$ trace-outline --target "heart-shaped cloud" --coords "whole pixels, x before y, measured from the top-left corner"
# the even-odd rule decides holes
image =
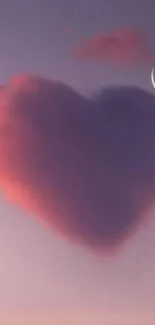
[[[100,95],[91,99],[86,99],[72,89],[61,82],[51,81],[35,76],[24,75],[12,79],[8,85],[2,87],[0,98],[0,187],[11,200],[44,219],[52,228],[74,240],[98,251],[119,247],[127,237],[131,235],[144,218],[147,218],[155,202],[155,97],[151,94],[138,88],[130,87],[112,87],[103,89]]]

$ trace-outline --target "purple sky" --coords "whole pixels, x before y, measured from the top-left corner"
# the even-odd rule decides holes
[[[14,311],[18,314],[21,311],[35,313],[46,311],[64,313],[63,321],[57,324],[69,325],[71,324],[84,325],[90,324],[90,310],[95,325],[106,324],[107,317],[111,317],[113,313],[119,314],[119,324],[127,324],[127,320],[132,319],[132,325],[142,324],[140,318],[147,321],[142,325],[153,325],[155,321],[155,255],[151,248],[155,245],[155,221],[149,226],[143,229],[127,246],[126,250],[116,258],[101,259],[53,235],[34,219],[1,198],[0,203],[0,321],[4,313]],[[110,84],[132,84],[141,86],[153,92],[150,77],[151,66],[127,71],[97,63],[83,63],[74,61],[70,54],[71,49],[85,38],[97,33],[105,32],[116,27],[127,26],[136,26],[146,28],[150,35],[155,50],[155,42],[153,32],[155,28],[154,14],[155,10],[155,3],[151,0],[105,0],[51,0],[24,0],[0,0],[0,37],[1,41],[0,54],[0,81],[4,82],[14,74],[21,72],[36,72],[52,78],[59,79],[88,94],[101,87]],[[85,323],[80,319],[77,323],[77,311],[81,314],[86,312]],[[71,314],[76,320],[66,323],[65,314]],[[7,320],[5,324],[18,325],[18,315],[16,321],[11,322]],[[118,324],[110,318],[107,325]],[[43,321],[39,321],[39,325],[47,324]]]

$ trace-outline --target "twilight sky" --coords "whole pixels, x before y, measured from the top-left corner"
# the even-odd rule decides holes
[[[7,325],[31,324],[86,325],[119,324],[153,325],[155,321],[155,255],[153,251],[155,244],[155,219],[152,224],[145,226],[126,247],[122,254],[114,258],[102,259],[52,234],[44,227],[17,207],[11,205],[1,197],[0,202],[0,322]],[[70,53],[71,49],[83,40],[93,34],[105,32],[111,29],[123,26],[136,26],[146,28],[149,33],[155,50],[155,41],[153,33],[155,26],[154,16],[155,6],[152,0],[105,0],[35,0],[0,0],[0,37],[1,41],[0,56],[0,81],[5,83],[12,75],[22,72],[35,72],[51,78],[59,79],[85,93],[89,94],[100,87],[111,84],[134,84],[153,91],[150,79],[151,66],[128,70],[122,70],[104,64],[79,62],[73,60]]]

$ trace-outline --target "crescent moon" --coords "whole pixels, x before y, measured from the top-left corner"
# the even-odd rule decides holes
[[[155,88],[155,84],[154,73],[154,67],[151,72],[151,79],[153,87]]]

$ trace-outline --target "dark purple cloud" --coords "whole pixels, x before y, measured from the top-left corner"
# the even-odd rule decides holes
[[[53,229],[72,239],[98,251],[119,247],[134,232],[144,219],[147,219],[155,200],[155,97],[146,91],[133,87],[112,87],[103,89],[98,97],[89,100],[83,97],[61,82],[49,81],[38,77],[28,76],[20,76],[13,79],[1,92],[0,105],[0,185],[2,189],[9,198],[40,217],[48,223]]]

